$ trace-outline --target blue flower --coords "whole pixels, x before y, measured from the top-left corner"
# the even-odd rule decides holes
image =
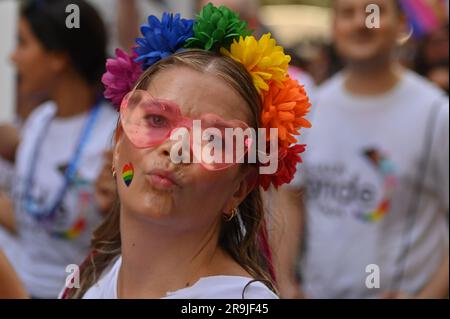
[[[180,14],[175,14],[175,15],[164,12],[160,22],[154,15],[148,16],[148,25],[141,25],[141,32],[144,37],[136,39],[137,46],[134,50],[138,57],[134,60],[137,62],[142,62],[142,67],[144,70],[156,62],[174,53],[183,47],[187,38],[193,37],[193,28],[194,20],[180,18]]]

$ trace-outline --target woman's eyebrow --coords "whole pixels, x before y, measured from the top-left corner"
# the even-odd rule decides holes
[[[154,103],[155,103],[163,107],[163,109],[167,108],[167,107],[171,109],[176,108],[180,110],[181,113],[181,109],[180,107],[176,102],[169,100],[164,99],[154,98]]]

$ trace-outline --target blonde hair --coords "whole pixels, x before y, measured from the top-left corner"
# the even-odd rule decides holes
[[[222,222],[219,238],[219,246],[225,251],[242,267],[253,277],[266,283],[269,288],[275,291],[274,285],[269,274],[269,264],[261,246],[258,236],[262,230],[264,215],[263,205],[259,188],[255,187],[239,206],[239,218],[233,218],[230,222]],[[178,66],[186,66],[198,71],[213,74],[227,83],[245,100],[252,113],[249,125],[256,129],[259,125],[261,101],[250,75],[243,66],[231,59],[212,52],[197,50],[190,50],[177,53],[151,66],[143,73],[136,86],[140,89],[146,89],[151,81],[154,75],[163,70]],[[118,199],[115,205],[102,224],[95,230],[92,241],[92,252],[80,268],[80,289],[68,289],[66,296],[70,298],[81,298],[90,287],[94,284],[105,269],[121,252],[120,217],[120,205]],[[121,132],[121,128],[119,124],[116,133],[116,142]]]

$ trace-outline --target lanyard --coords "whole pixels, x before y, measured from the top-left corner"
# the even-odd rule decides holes
[[[40,132],[36,145],[32,153],[31,163],[27,173],[24,197],[25,210],[36,218],[39,219],[50,219],[54,216],[75,176],[80,160],[82,152],[88,140],[98,116],[100,108],[100,103],[98,102],[91,110],[82,131],[74,154],[64,174],[64,182],[63,186],[59,191],[54,202],[46,208],[40,208],[30,194],[34,181],[35,181],[36,167],[42,146],[42,142],[47,132],[50,123],[53,118],[53,115]]]

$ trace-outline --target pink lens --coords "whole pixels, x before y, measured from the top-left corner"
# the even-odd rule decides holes
[[[245,162],[245,156],[248,152],[252,144],[255,139],[254,132],[250,130],[247,124],[238,120],[226,120],[215,114],[205,114],[200,117],[201,123],[201,130],[202,134],[201,139],[191,137],[193,155],[203,166],[209,170],[218,170],[225,169],[234,165]],[[195,132],[196,127],[193,125],[191,132]],[[202,152],[195,152],[196,148]]]
[[[182,119],[179,107],[171,101],[160,100],[153,97],[147,92],[142,90],[135,90],[126,95],[122,102],[120,110],[120,115],[121,123],[125,133],[133,144],[139,148],[145,148],[157,145],[161,143],[168,138],[170,133],[178,124]]]

